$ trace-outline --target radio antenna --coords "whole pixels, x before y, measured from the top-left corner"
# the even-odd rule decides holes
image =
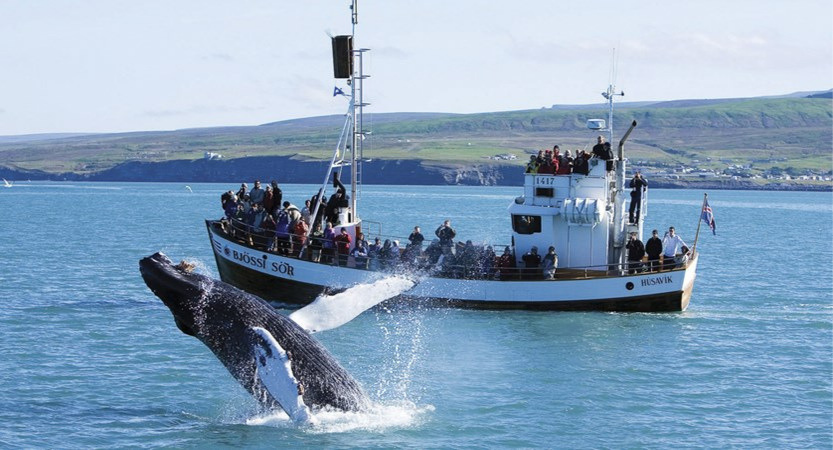
[[[609,134],[608,141],[612,146],[613,138],[613,96],[624,96],[624,92],[615,93],[616,60],[616,52],[614,47],[613,49],[611,59],[611,63],[609,77],[609,85],[606,91],[601,94],[608,102],[608,119],[607,130]]]

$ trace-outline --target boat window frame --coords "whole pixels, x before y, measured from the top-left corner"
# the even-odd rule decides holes
[[[522,214],[512,214],[512,228],[515,233],[522,235],[530,235],[541,232],[542,228],[542,218],[540,215]],[[526,224],[521,222],[526,218]]]

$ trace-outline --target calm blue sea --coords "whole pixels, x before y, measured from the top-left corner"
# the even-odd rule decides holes
[[[281,414],[257,416],[254,402],[200,342],[177,331],[169,312],[144,285],[138,271],[138,259],[161,249],[175,260],[189,258],[202,262],[204,272],[217,274],[202,219],[220,217],[220,193],[235,184],[178,184],[17,182],[11,189],[0,188],[0,416],[0,447],[174,447],[493,448],[497,447],[614,448],[744,447],[749,448],[830,448],[833,443],[833,229],[831,193],[709,191],[718,234],[701,233],[699,273],[688,312],[647,314],[480,311],[421,307],[374,308],[341,328],[316,335],[361,382],[377,404],[368,414],[329,413],[317,427],[296,427]],[[451,218],[460,238],[499,244],[508,242],[507,207],[520,188],[365,186],[362,217],[383,223],[382,233],[406,236],[415,224],[430,233],[443,219]],[[672,224],[687,242],[693,241],[703,192],[686,190],[651,190],[647,227],[663,229]],[[286,185],[284,197],[298,203],[316,190],[312,185]]]

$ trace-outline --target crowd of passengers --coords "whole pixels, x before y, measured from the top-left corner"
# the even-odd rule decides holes
[[[343,186],[338,183],[336,192],[328,199],[323,197],[317,213],[313,219],[318,195],[306,200],[302,209],[284,200],[282,191],[275,180],[263,188],[258,180],[250,191],[244,182],[236,193],[231,190],[222,194],[221,201],[225,215],[223,225],[230,234],[268,251],[321,263],[373,270],[428,270],[445,277],[475,279],[554,279],[559,257],[552,245],[542,257],[534,246],[520,258],[520,267],[511,246],[506,246],[498,256],[490,245],[476,245],[470,240],[463,242],[455,241],[457,234],[448,219],[434,231],[435,238],[425,246],[425,238],[419,226],[414,227],[403,248],[398,239],[382,239],[377,236],[371,244],[361,232],[353,239],[345,227],[339,229],[340,209],[348,207],[348,197]],[[630,273],[648,270],[672,269],[680,263],[675,257],[678,249],[688,252],[685,244],[672,227],[663,239],[659,240],[656,229],[645,247],[633,233],[627,247]],[[641,191],[646,184],[633,186]],[[310,226],[314,226],[313,233],[309,233]],[[661,267],[660,253],[664,253]],[[642,266],[647,252],[647,263]]]
[[[317,195],[305,201],[302,209],[284,200],[282,191],[275,180],[263,188],[259,179],[250,191],[244,182],[237,192],[230,190],[222,194],[221,201],[224,213],[224,228],[230,233],[268,251],[321,263],[373,270],[392,270],[401,269],[435,270],[445,276],[460,278],[492,278],[499,275],[498,268],[515,268],[514,259],[507,246],[503,257],[497,257],[491,246],[476,246],[470,240],[463,243],[454,241],[456,233],[448,220],[435,230],[436,239],[424,246],[426,240],[419,226],[415,226],[403,248],[398,239],[382,239],[377,236],[371,244],[360,231],[354,240],[346,228],[339,228],[340,210],[348,206],[348,195],[339,183],[337,191],[328,199],[323,197],[316,216],[314,206],[318,200]],[[310,235],[310,227],[315,227]]]
[[[605,141],[604,137],[600,135],[597,139],[597,143],[590,153],[578,149],[574,157],[569,149],[562,154],[559,145],[554,145],[552,150],[539,150],[537,155],[531,155],[526,167],[525,173],[536,174],[564,175],[575,174],[589,175],[590,170],[590,160],[594,158],[605,161],[607,171],[611,171],[613,167],[613,152],[610,143]]]

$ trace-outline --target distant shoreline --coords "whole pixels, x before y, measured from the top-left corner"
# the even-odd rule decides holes
[[[219,161],[209,160],[181,160],[158,162],[126,162],[109,169],[94,173],[82,174],[72,172],[58,173],[18,170],[0,167],[0,176],[10,181],[19,180],[130,182],[212,182],[229,183],[252,182],[256,179],[267,181],[274,179],[281,183],[304,184],[319,184],[327,163],[322,161],[300,161],[285,157],[267,156],[232,159]],[[436,165],[426,164],[419,160],[374,160],[364,164],[363,183],[367,185],[476,186],[523,186],[523,170],[521,166],[508,164]],[[723,178],[711,179],[679,179],[648,177],[650,187],[669,189],[702,189],[833,192],[833,182],[803,183],[798,181],[738,179]]]

